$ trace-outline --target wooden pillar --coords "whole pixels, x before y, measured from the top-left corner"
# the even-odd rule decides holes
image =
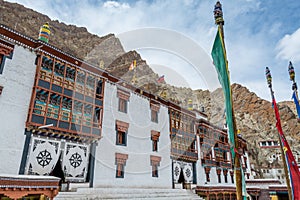
[[[94,179],[94,169],[95,163],[96,149],[97,143],[95,142],[94,141],[91,145],[90,150],[89,169],[89,187],[91,188],[93,187]]]
[[[23,150],[21,162],[19,170],[19,174],[25,174],[25,168],[27,160],[28,150],[29,152],[29,146],[31,138],[31,131],[29,131],[25,130],[25,134],[26,136],[24,145]]]

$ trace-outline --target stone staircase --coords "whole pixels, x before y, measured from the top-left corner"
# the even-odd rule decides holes
[[[139,200],[137,199],[156,200],[204,200],[196,194],[189,190],[177,189],[147,189],[140,188],[142,189],[132,188],[78,188],[76,192],[60,192],[53,200],[101,200],[110,199],[125,200],[134,199]]]

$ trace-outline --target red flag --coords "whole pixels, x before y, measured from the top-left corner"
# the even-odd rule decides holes
[[[300,200],[300,174],[299,169],[296,162],[289,145],[285,137],[281,126],[280,117],[277,105],[276,104],[275,98],[273,98],[273,104],[275,113],[276,121],[276,126],[280,136],[281,141],[284,151],[284,153],[286,157],[286,162],[287,164],[290,177],[290,181],[291,185],[293,200]]]
[[[157,79],[158,84],[159,83],[162,83],[164,80],[164,75],[163,75]]]

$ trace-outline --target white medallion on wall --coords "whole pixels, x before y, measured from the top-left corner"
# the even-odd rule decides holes
[[[186,183],[192,183],[193,181],[193,170],[192,163],[185,163],[184,167],[183,168],[183,172],[184,178]]]
[[[74,143],[66,142],[63,159],[62,164],[66,180],[74,181],[83,182],[85,181],[88,168],[89,150],[88,145],[83,145]]]
[[[55,166],[59,158],[60,154],[60,145],[61,145],[60,141],[58,141],[47,139],[40,138],[33,136],[32,137],[30,150],[28,156],[28,160],[27,164],[26,169],[27,174],[42,175],[48,175],[51,173]]]

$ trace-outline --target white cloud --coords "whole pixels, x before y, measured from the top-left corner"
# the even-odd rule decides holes
[[[282,39],[278,42],[277,47],[278,52],[277,57],[281,59],[296,61],[294,62],[300,61],[300,28],[293,32],[295,33],[285,35]]]
[[[104,2],[103,6],[104,8],[108,8],[111,9],[109,8],[120,9],[129,9],[130,7],[128,3],[121,3],[114,1],[106,1],[107,2]]]
[[[26,6],[48,15],[53,19],[58,19],[66,23],[70,23],[86,27],[91,32],[100,36],[110,33],[120,34],[125,32],[143,28],[153,27],[166,29],[178,32],[190,38],[197,44],[203,48],[207,55],[210,55],[211,49],[216,32],[216,27],[214,24],[213,9],[216,1],[206,0],[201,1],[191,0],[184,0],[164,1],[160,0],[146,1],[141,0],[135,1],[124,0],[124,1],[111,0],[107,1],[96,1],[85,0],[73,2],[57,0],[53,4],[53,1],[45,0],[34,1],[30,0],[9,0],[19,2]],[[294,33],[286,36],[277,44],[277,48],[275,51],[276,43],[273,36],[278,35],[276,39],[286,33],[286,28],[281,27],[286,24],[282,19],[289,19],[290,15],[282,15],[277,17],[275,21],[267,21],[267,5],[264,1],[258,0],[235,0],[233,1],[222,1],[225,21],[225,39],[228,56],[230,72],[232,82],[240,83],[248,87],[253,91],[257,92],[264,98],[268,99],[269,95],[265,84],[264,69],[267,66],[272,67],[273,78],[276,83],[274,86],[278,85],[277,93],[281,95],[279,99],[290,99],[284,95],[287,88],[286,77],[286,70],[281,67],[284,63],[282,59],[289,59],[300,61],[300,53],[297,53],[297,49],[300,49],[300,29]],[[155,59],[147,55],[147,63],[168,66],[168,61],[173,67],[175,64],[166,56],[166,62],[161,60]],[[180,72],[180,65],[177,72],[182,75],[187,71],[193,71],[194,70],[185,68]],[[284,4],[279,1],[271,5],[273,5],[285,8]],[[187,75],[186,80],[190,80],[189,75]],[[278,60],[274,59],[277,55]],[[259,18],[253,16],[255,16],[262,16]],[[294,24],[298,25],[296,20]]]
[[[216,72],[212,64],[212,61],[209,55],[205,52],[201,46],[191,39],[184,35],[175,31],[155,28],[147,28],[127,32],[117,35],[120,39],[126,51],[137,49],[140,52],[142,56],[148,59],[148,63],[161,64],[159,65],[169,66],[169,69],[176,71],[183,76],[185,76],[185,78],[193,89],[209,89],[212,91],[216,89],[219,85]]]

